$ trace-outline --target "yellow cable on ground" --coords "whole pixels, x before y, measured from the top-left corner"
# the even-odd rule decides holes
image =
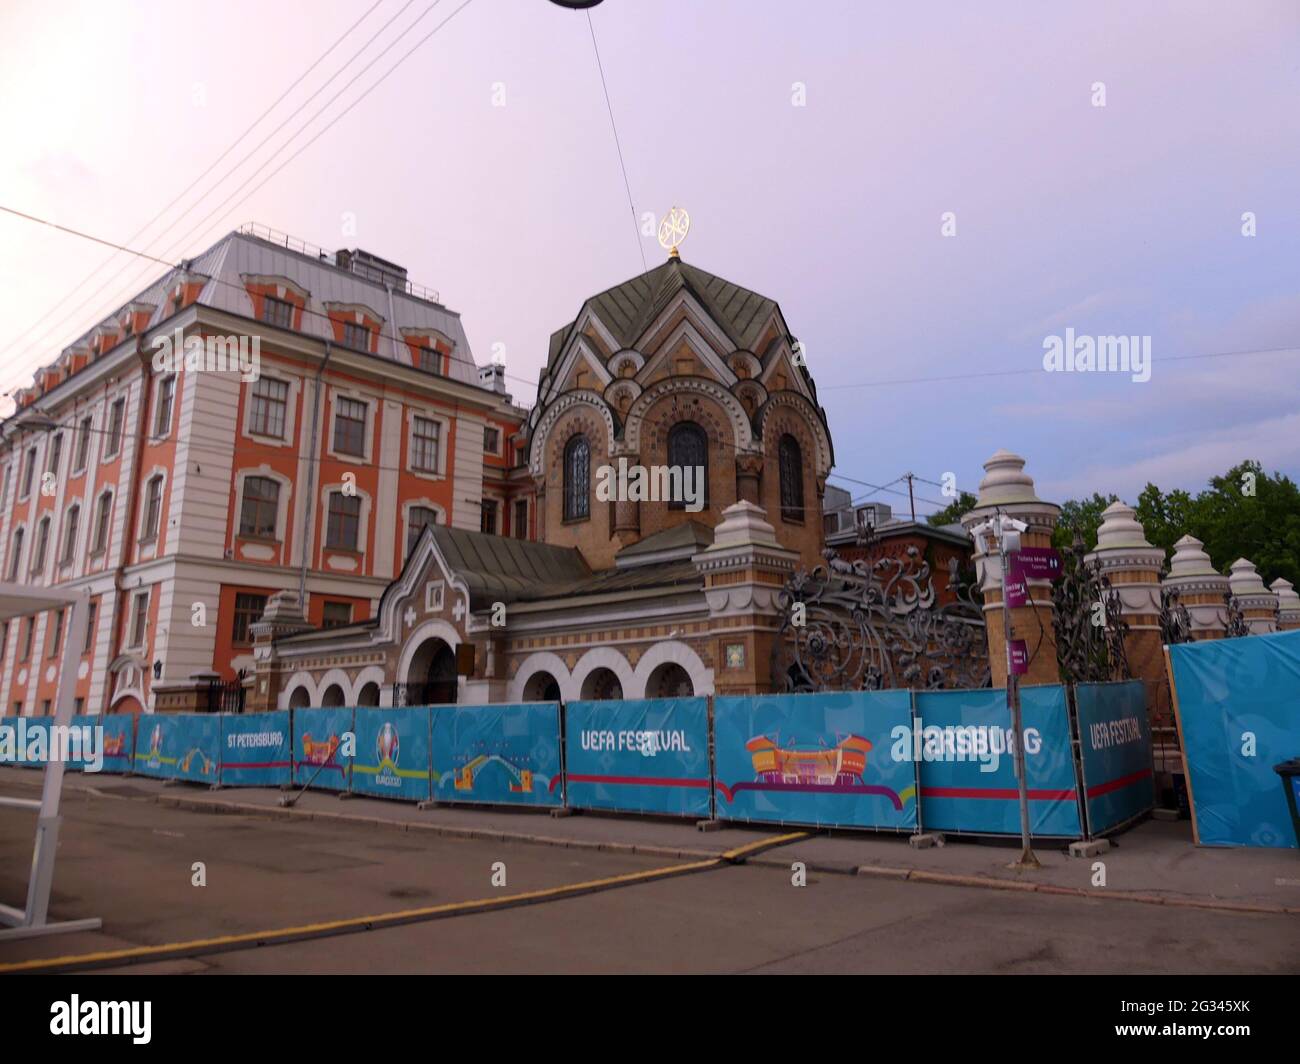
[[[727,851],[715,858],[639,872],[629,873],[541,890],[346,919],[153,946],[134,947],[0,965],[0,973],[63,972],[195,956],[371,930],[552,901],[717,868],[729,863],[741,863],[747,856],[809,836],[806,831],[768,837]]]

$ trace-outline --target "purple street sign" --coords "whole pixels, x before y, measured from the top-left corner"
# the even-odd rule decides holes
[[[1023,570],[1018,563],[1016,554],[1010,554],[1008,558],[1005,586],[1005,600],[1008,608],[1018,608],[1028,605],[1028,591]]]
[[[1009,641],[1007,647],[1010,672],[1015,675],[1025,675],[1028,670],[1029,656],[1026,640],[1017,639]]]
[[[1062,561],[1059,552],[1054,548],[1024,547],[1018,552],[1017,557],[1020,572],[1024,577],[1054,580],[1062,574]]]

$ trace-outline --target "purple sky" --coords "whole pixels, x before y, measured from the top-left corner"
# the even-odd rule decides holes
[[[637,211],[691,210],[684,259],[776,299],[806,350],[835,438],[838,474],[882,484],[907,471],[974,489],[982,460],[1000,446],[1021,452],[1046,499],[1111,490],[1132,501],[1146,480],[1194,489],[1244,456],[1300,477],[1300,4],[1283,2],[887,5],[846,0],[607,0],[592,12]],[[415,0],[341,76],[213,194],[208,190],[406,2],[384,0],[180,205],[130,243],[169,261],[197,252],[250,219],[327,247],[359,246],[402,264],[461,314],[480,363],[501,343],[510,375],[535,382],[550,332],[573,318],[585,297],[629,277],[664,254],[633,228],[585,17],[541,0],[473,0],[379,87],[255,194],[189,231],[430,3]],[[0,10],[0,203],[124,242],[207,167],[371,2],[74,3],[10,0]],[[0,348],[6,348],[110,254],[105,248],[0,215]],[[80,312],[74,297],[0,358],[0,390],[8,391],[159,272],[158,266],[118,255],[101,277],[122,274]],[[1071,327],[1079,334],[1148,334],[1155,359],[1151,380],[1041,372],[1044,337]],[[442,0],[247,187],[259,182],[463,1]],[[880,388],[852,384],[1018,369],[1027,374]],[[1161,358],[1272,348],[1288,352],[1162,364]],[[956,212],[957,236],[940,236],[945,211]],[[1244,211],[1255,213],[1258,236],[1241,236]],[[532,402],[531,385],[512,379],[516,400]],[[793,83],[806,85],[806,107],[791,106]],[[1092,106],[1093,82],[1105,83],[1106,107]],[[343,235],[344,212],[356,214],[356,236]]]

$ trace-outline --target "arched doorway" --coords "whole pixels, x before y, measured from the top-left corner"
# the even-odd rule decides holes
[[[321,706],[326,707],[341,707],[345,705],[345,694],[342,688],[339,684],[331,684],[326,688],[321,697]]]
[[[560,688],[558,682],[551,673],[544,671],[538,671],[531,676],[524,686],[522,696],[524,702],[555,702],[560,700]]]
[[[299,685],[294,689],[290,695],[288,703],[289,707],[296,709],[309,707],[311,702],[310,693],[305,685]]]
[[[404,685],[401,704],[415,706],[420,705],[456,703],[458,684],[455,653],[444,639],[433,637],[422,642],[411,659]]]
[[[378,684],[374,682],[367,682],[360,690],[357,697],[357,705],[373,707],[379,705],[380,693],[380,689]]]
[[[688,698],[694,695],[694,686],[690,676],[682,666],[674,662],[665,662],[654,669],[647,680],[645,698]]]
[[[592,670],[584,680],[581,690],[581,698],[586,701],[605,700],[621,700],[623,696],[621,682],[616,674],[611,669],[604,667],[599,667]]]

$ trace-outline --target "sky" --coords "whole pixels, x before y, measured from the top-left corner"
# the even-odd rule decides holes
[[[532,0],[317,0],[277,4],[6,0],[0,7],[0,204],[175,263],[250,220],[327,248],[360,247],[399,264],[461,314],[477,361],[502,353],[516,402],[531,404],[550,333],[574,318],[586,298],[664,260],[665,253],[638,222],[681,204],[692,217],[682,259],[776,300],[803,347],[831,426],[840,486],[906,511],[904,472],[917,475],[918,515],[947,502],[937,482],[975,491],[984,459],[1001,447],[1024,455],[1042,498],[1057,501],[1101,491],[1134,502],[1145,482],[1195,491],[1245,457],[1300,480],[1300,2],[888,3],[843,0],[606,0],[587,14]],[[0,392],[9,392],[162,271],[159,265],[0,212]],[[1073,335],[1150,337],[1150,380],[1128,374],[1044,371],[1044,340]],[[618,135],[616,143],[592,39],[594,33]]]

